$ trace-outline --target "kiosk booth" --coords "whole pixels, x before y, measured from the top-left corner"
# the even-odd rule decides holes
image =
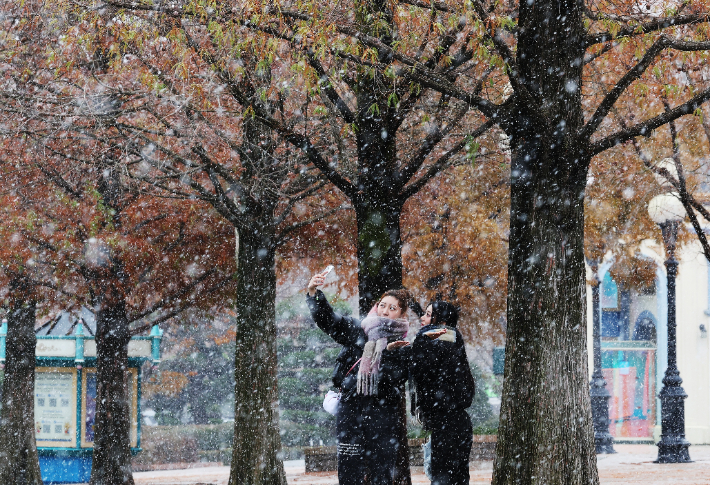
[[[94,339],[96,328],[92,312],[84,309],[80,318],[64,313],[36,329],[37,338],[34,400],[35,412],[35,433],[42,478],[45,484],[88,482],[90,478],[94,437],[94,422],[96,407],[96,343]],[[134,455],[141,451],[140,445],[141,425],[140,421],[141,365],[150,359],[155,366],[160,362],[160,344],[163,332],[155,324],[149,336],[134,336],[128,344],[128,370],[125,383],[129,398],[131,451]],[[7,325],[5,321],[0,328],[0,360],[4,362]]]

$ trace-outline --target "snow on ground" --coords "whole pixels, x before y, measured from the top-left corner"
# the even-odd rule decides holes
[[[601,485],[641,484],[646,485],[710,485],[710,446],[690,446],[690,453],[693,463],[685,464],[653,464],[657,454],[657,447],[652,445],[624,445],[618,444],[614,446],[618,453],[611,455],[598,455],[598,464]],[[134,473],[135,485],[227,485],[230,467],[204,467],[179,470],[170,470]],[[288,485],[337,485],[337,472],[305,473],[305,464],[303,460],[284,461]],[[473,462],[471,466],[471,484],[487,484],[491,482],[492,462]],[[422,467],[412,467],[412,485],[429,485],[429,481],[424,475]]]

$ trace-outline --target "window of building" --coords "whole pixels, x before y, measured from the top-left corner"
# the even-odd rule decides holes
[[[619,293],[618,286],[611,276],[611,275],[607,270],[601,282],[600,301],[601,310],[618,310],[619,304]]]

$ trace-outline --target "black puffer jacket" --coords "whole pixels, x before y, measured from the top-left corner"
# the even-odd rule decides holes
[[[333,385],[341,390],[342,394],[341,400],[349,400],[357,395],[357,376],[359,368],[359,360],[362,356],[367,337],[361,327],[359,320],[353,317],[341,315],[333,311],[322,292],[318,289],[314,297],[307,295],[307,303],[313,319],[317,326],[343,347],[338,355],[332,377]],[[379,393],[378,397],[389,404],[396,404],[401,399],[403,384],[407,379],[407,364],[397,359],[389,358],[390,352],[384,351],[382,359],[380,373]]]
[[[475,384],[466,355],[463,338],[460,332],[456,329],[447,327],[447,332],[455,332],[456,338],[455,343],[437,339],[433,340],[422,334],[442,327],[435,325],[428,325],[419,331],[411,347],[411,357],[410,370],[411,378],[416,390],[416,405],[421,411],[425,420],[431,420],[451,411],[470,407],[475,393]]]

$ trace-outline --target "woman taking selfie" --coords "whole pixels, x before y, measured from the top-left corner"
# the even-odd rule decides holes
[[[371,485],[392,485],[401,429],[405,425],[400,418],[399,406],[402,399],[403,385],[407,378],[407,367],[388,359],[387,343],[405,338],[409,326],[406,315],[410,297],[406,290],[390,290],[385,293],[367,317],[361,320],[334,312],[323,293],[317,288],[323,284],[329,270],[313,275],[307,287],[307,302],[313,319],[317,326],[343,347],[337,358],[333,376],[333,385],[342,391],[336,415],[338,475],[339,485],[360,485],[364,483],[366,473]]]

